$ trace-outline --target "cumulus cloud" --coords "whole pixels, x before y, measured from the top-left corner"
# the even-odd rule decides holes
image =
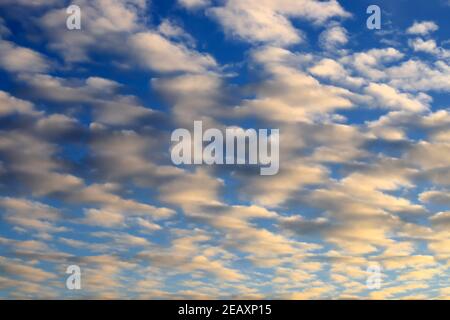
[[[44,72],[50,69],[50,64],[43,55],[30,49],[23,47],[17,45],[9,41],[0,40],[0,66],[10,72]]]
[[[243,114],[251,114],[260,117],[282,122],[308,122],[313,120],[318,115],[327,113],[337,109],[344,109],[351,108],[353,104],[350,98],[352,96],[351,92],[343,88],[329,85],[323,85],[315,78],[288,65],[283,61],[273,60],[266,56],[262,61],[258,61],[265,68],[267,80],[260,84],[256,89],[256,97],[243,102],[237,111]],[[254,56],[259,60],[257,51]]]
[[[333,49],[341,46],[347,44],[348,40],[348,35],[346,29],[340,26],[333,26],[325,31],[320,35],[319,40],[320,44],[327,49]]]
[[[427,110],[427,105],[423,103],[420,99],[415,98],[403,93],[398,92],[395,88],[390,87],[389,85],[383,84],[378,84],[372,83],[365,89],[368,94],[373,96],[377,101],[377,105],[382,108],[385,107],[395,109],[415,111]]]
[[[344,57],[342,58],[342,62],[350,65],[360,74],[365,77],[374,80],[384,79],[385,75],[385,65],[402,59],[404,56],[404,54],[394,48],[387,48],[385,49],[372,49],[366,52],[355,53],[350,56]]]
[[[352,77],[344,67],[342,64],[335,60],[327,58],[320,61],[315,65],[308,70],[314,75],[323,78],[329,79],[345,86],[355,87],[359,87],[365,83],[364,79],[359,77]]]
[[[348,17],[349,15],[340,5],[336,0],[323,2],[309,0],[295,1],[288,0],[280,2],[271,0],[257,1],[243,1],[228,0],[223,7],[213,7],[207,11],[224,26],[226,32],[243,40],[282,45],[288,45],[300,42],[302,39],[302,33],[294,27],[290,20],[293,18],[300,18],[312,21],[316,23],[322,23],[333,17]]]
[[[108,0],[97,0],[93,1],[79,0],[72,4],[75,4],[82,8],[82,28],[83,32],[72,32],[65,27],[67,15],[66,8],[59,7],[46,11],[44,15],[39,18],[38,24],[46,34],[49,40],[49,48],[59,53],[68,62],[88,61],[91,54],[97,52],[114,52],[126,54],[123,49],[123,42],[126,41],[128,32],[136,31],[141,29],[142,19],[142,14],[145,10],[146,6],[146,1],[138,0],[128,0],[124,1]]]
[[[210,55],[203,55],[192,51],[181,45],[177,45],[172,43],[157,33],[149,32],[134,34],[130,39],[130,45],[133,49],[133,53],[136,57],[141,65],[156,71],[161,72],[204,72],[207,70],[216,66],[215,60]]]
[[[29,102],[13,97],[6,92],[0,90],[0,116],[4,116],[12,114],[17,113],[32,115],[38,115],[39,113],[35,110],[33,105]]]
[[[411,42],[411,45],[415,52],[416,51],[420,51],[429,53],[433,54],[438,52],[439,51],[437,47],[436,42],[433,40],[429,40],[425,41],[422,39],[418,38]]]
[[[387,70],[387,72],[390,78],[390,83],[395,87],[411,91],[439,91],[446,92],[450,90],[450,67],[442,61],[437,61],[431,64],[418,60],[412,59],[402,63],[398,66],[393,66]]]
[[[439,28],[437,24],[435,22],[431,21],[424,21],[422,22],[415,22],[412,26],[407,29],[407,33],[409,34],[418,35],[426,35],[435,31]]]

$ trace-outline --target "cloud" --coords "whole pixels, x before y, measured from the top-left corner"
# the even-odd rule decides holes
[[[410,44],[414,51],[431,53],[432,54],[437,54],[439,51],[437,47],[436,42],[433,40],[429,40],[425,41],[422,39],[418,38],[413,41]]]
[[[137,224],[144,229],[150,232],[163,229],[159,225],[151,222],[145,219],[141,218],[137,218],[136,221]]]
[[[25,84],[28,88],[28,93],[31,97],[43,99],[51,102],[69,105],[90,104],[93,108],[93,117],[100,123],[112,125],[125,125],[152,119],[159,118],[161,114],[150,108],[142,106],[141,103],[135,96],[118,94],[121,84],[111,80],[95,76],[84,79],[69,79],[43,74],[37,74],[33,75],[19,75],[17,79]]]
[[[384,69],[386,64],[394,62],[400,60],[404,57],[404,54],[394,48],[386,48],[384,49],[372,49],[365,52],[359,52],[345,57],[341,59],[343,63],[350,65],[362,76],[369,79],[376,80],[382,79],[385,77],[385,73]]]
[[[176,44],[172,43],[159,34],[152,32],[145,32],[135,34],[131,36],[129,42],[135,56],[139,64],[149,69],[164,73],[171,72],[195,72],[193,73],[205,72],[209,69],[217,66],[216,62],[211,56],[202,54],[192,51],[180,44]]]
[[[204,243],[211,238],[210,237],[197,231],[190,235],[182,235],[172,240],[171,246],[167,248],[158,248],[158,250],[140,252],[139,257],[148,261],[156,268],[177,270],[182,273],[188,273],[199,272],[211,274],[225,282],[242,280],[245,277],[237,271],[228,267],[219,259],[212,257],[208,253],[209,246]]]
[[[438,30],[438,26],[435,22],[431,21],[424,21],[422,22],[415,22],[412,26],[407,29],[407,33],[409,34],[418,35],[426,35],[433,32]]]
[[[254,55],[256,59],[263,67],[266,80],[261,83],[256,88],[255,98],[243,101],[237,112],[246,115],[250,114],[267,120],[283,122],[308,122],[318,119],[325,114],[338,109],[347,109],[353,107],[353,102],[349,99],[352,95],[350,91],[339,87],[321,84],[317,79],[290,66],[285,61],[271,60],[271,56],[263,58],[266,60],[259,61],[258,51],[255,51]]]
[[[195,39],[181,28],[176,22],[166,19],[162,21],[158,27],[158,30],[160,34],[167,38],[177,40],[181,40],[192,47],[195,46]]]
[[[9,259],[4,257],[0,257],[0,266],[6,274],[11,275],[18,276],[29,281],[42,282],[47,280],[56,278],[56,275],[53,274],[36,267],[31,266],[18,261]]]
[[[396,109],[414,111],[422,111],[427,109],[427,105],[418,99],[410,96],[410,95],[398,92],[395,88],[390,87],[389,85],[383,84],[379,84],[371,83],[365,90],[367,94],[371,95],[376,99],[376,103],[378,107],[385,108]]]
[[[297,30],[290,22],[290,18],[300,18],[312,21],[319,24],[324,22],[333,17],[348,17],[349,15],[339,4],[337,1],[331,1],[321,2],[308,0],[296,1],[287,0],[283,1],[263,0],[265,1],[244,1],[228,0],[223,7],[215,7],[208,9],[208,13],[219,21],[224,28],[225,32],[231,35],[250,42],[269,43],[283,46],[297,43],[302,41],[303,37],[301,31]]]
[[[97,226],[110,227],[108,228],[114,227],[123,226],[124,224],[125,217],[121,214],[117,212],[111,211],[92,209],[90,209],[85,211],[85,217],[82,222],[89,225]]]
[[[445,191],[428,191],[420,194],[419,197],[420,201],[427,203],[438,204],[445,205],[450,204],[450,196],[449,192]]]
[[[424,289],[428,288],[428,285],[418,282],[412,282],[410,283],[406,283],[402,285],[395,286],[391,286],[386,288],[383,288],[383,290],[371,293],[370,298],[373,299],[378,300],[389,299],[409,291],[420,289]]]
[[[9,29],[6,25],[5,20],[2,18],[0,18],[0,37],[7,37],[11,35],[11,31]]]
[[[145,238],[126,233],[114,232],[96,232],[91,234],[93,237],[104,238],[108,238],[112,240],[118,247],[123,246],[127,248],[130,247],[148,247],[151,243]]]
[[[421,141],[414,145],[414,146],[406,155],[411,161],[422,168],[427,170],[441,168],[448,168],[449,164],[447,158],[450,154],[450,145],[447,143],[430,143],[425,141]]]
[[[440,229],[447,229],[450,225],[450,212],[439,212],[430,218],[431,222],[435,225]]]
[[[437,91],[448,92],[450,89],[450,67],[442,61],[437,61],[430,65],[425,62],[417,60],[408,60],[398,66],[394,66],[388,69],[387,72],[390,78],[390,84],[395,87],[410,91]]]
[[[385,190],[396,190],[402,187],[410,186],[414,171],[403,167],[400,162],[387,159],[365,170],[353,173],[340,180],[337,184],[330,183],[326,189],[319,188],[313,191],[303,201],[314,204],[314,207],[322,208],[327,214],[326,219],[333,218],[332,222],[325,228],[324,237],[328,241],[334,244],[349,254],[357,254],[374,253],[378,247],[389,247],[393,242],[388,235],[400,225],[400,221],[397,215],[404,214],[419,214],[424,212],[423,207],[412,204],[407,198],[395,197],[383,192]]]
[[[291,160],[291,164],[282,166],[280,172],[276,175],[267,179],[261,179],[261,177],[250,177],[247,175],[242,175],[238,174],[237,177],[246,182],[242,189],[251,200],[258,204],[269,207],[276,207],[280,205],[309,185],[319,184],[325,181],[327,173],[326,169],[316,164],[307,164],[304,159],[301,160]]]
[[[122,130],[110,131],[107,127],[96,125],[91,125],[91,163],[98,171],[99,175],[110,181],[114,181],[133,180],[135,183],[149,187],[157,187],[163,180],[173,178],[178,176],[182,170],[170,165],[158,165],[156,162],[163,156],[163,152],[168,152],[163,143],[166,136],[164,134],[154,135],[155,131],[145,132],[140,133],[132,130]],[[111,186],[117,186],[113,184]]]
[[[281,220],[281,225],[285,228],[299,234],[303,236],[306,235],[316,235],[320,232],[324,232],[328,228],[330,227],[330,222],[325,218],[318,218],[311,220],[304,219],[302,216],[290,216],[292,217],[287,217]]]
[[[60,232],[66,229],[63,227],[57,227],[56,224],[61,217],[61,215],[57,209],[41,203],[18,198],[0,198],[0,206],[4,209],[3,218],[4,220],[13,225],[25,229],[31,229],[40,232]]]
[[[342,64],[335,60],[327,58],[321,60],[315,65],[308,70],[314,75],[323,78],[329,79],[345,86],[354,87],[358,87],[362,86],[365,82],[363,78],[356,77],[352,77],[344,67]]]
[[[330,28],[321,33],[319,37],[319,44],[323,46],[325,48],[329,50],[339,47],[348,43],[348,35],[346,29],[340,26],[334,26]]]
[[[0,90],[0,117],[10,115],[16,113],[24,114],[34,116],[40,114],[34,108],[33,104],[29,102],[13,97],[8,93]]]
[[[50,70],[50,64],[45,57],[41,54],[37,52],[27,48],[19,46],[9,41],[3,40],[0,39],[0,67],[1,67],[10,72],[23,72],[27,73],[44,72]]]
[[[210,0],[178,0],[178,3],[182,6],[188,9],[197,9],[208,6],[210,4]]]
[[[118,212],[132,216],[145,216],[162,219],[162,218],[166,218],[174,214],[173,210],[164,207],[160,208],[133,200],[123,198],[113,193],[113,191],[116,191],[118,186],[113,184],[93,184],[83,188],[79,188],[67,193],[64,197],[68,201],[79,203],[102,205],[105,210],[105,215],[111,215],[115,224],[119,221],[121,221]],[[100,221],[99,217],[104,213],[98,210],[91,210],[87,212],[88,222]]]
[[[127,54],[126,50],[123,50],[123,44],[126,40],[129,32],[140,30],[142,22],[142,14],[146,8],[146,1],[138,0],[114,1],[116,0],[97,0],[93,1],[81,0],[77,0],[74,4],[82,8],[82,32],[73,32],[65,28],[67,15],[66,8],[53,8],[45,12],[45,14],[39,18],[38,24],[44,32],[49,42],[49,48],[59,53],[66,61],[71,63],[83,61],[89,61],[90,54],[97,52],[109,53]]]
[[[57,192],[62,192],[67,191],[82,185],[82,179],[70,174],[61,173],[62,165],[52,157],[56,151],[55,146],[45,141],[26,133],[10,131],[3,133],[0,139],[0,154],[3,160],[4,167],[7,171],[3,173],[0,177],[3,181],[15,177],[20,180],[23,186],[27,186],[33,195],[44,195]]]
[[[192,173],[187,172],[181,175],[177,178],[162,185],[158,188],[160,193],[160,199],[165,202],[178,206],[184,209],[187,213],[197,211],[194,209],[202,206],[215,205],[221,204],[218,196],[220,188],[224,182],[221,180],[211,176],[209,172],[203,169],[199,169]]]
[[[3,75],[0,93],[0,191],[0,217],[4,234],[0,239],[0,296],[9,299],[73,298],[60,281],[68,264],[82,267],[82,289],[78,298],[91,299],[167,298],[284,299],[436,298],[449,293],[436,286],[437,278],[449,270],[449,211],[450,111],[445,99],[450,87],[449,53],[437,28],[437,22],[416,22],[403,37],[394,20],[378,46],[343,20],[351,15],[337,1],[287,0],[212,1],[204,0],[176,0],[163,12],[149,0],[74,0],[82,8],[82,31],[70,31],[65,28],[66,12],[63,2],[50,0],[18,1],[0,1],[4,15],[0,20],[0,65]],[[273,177],[260,177],[251,166],[174,166],[170,160],[170,131],[179,127],[191,129],[194,120],[202,120],[205,127],[275,128],[280,130],[280,172]],[[375,293],[366,289],[367,267],[375,262],[383,267],[383,288]]]

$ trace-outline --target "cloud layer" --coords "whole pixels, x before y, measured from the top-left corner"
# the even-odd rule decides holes
[[[337,1],[292,0],[224,1],[188,0],[172,1],[114,0],[74,1],[82,10],[82,30],[66,30],[65,1],[0,1],[0,75],[0,139],[0,298],[174,299],[179,298],[381,299],[412,298],[449,298],[450,238],[450,51],[442,30],[448,30],[447,18],[436,12],[435,21],[411,19],[408,25],[386,20],[381,31],[364,30],[367,14],[357,6],[344,5]],[[260,176],[253,168],[242,166],[174,166],[170,160],[170,132],[179,127],[191,128],[194,120],[202,120],[205,127],[280,128],[280,170],[277,176]],[[65,289],[66,267],[77,264],[82,270],[82,291]],[[366,284],[372,265],[382,267],[382,287],[372,291]]]

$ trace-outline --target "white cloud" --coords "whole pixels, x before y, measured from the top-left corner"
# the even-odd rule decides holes
[[[409,34],[418,35],[426,35],[435,31],[438,30],[438,25],[432,21],[425,21],[421,22],[415,22],[412,26],[407,29],[407,33]]]
[[[146,1],[140,0],[126,0],[122,1],[112,0],[79,0],[74,3],[82,9],[82,32],[74,32],[62,26],[65,26],[67,17],[66,8],[59,8],[46,11],[44,15],[38,19],[39,27],[44,31],[49,42],[48,47],[53,50],[57,51],[67,62],[72,62],[89,61],[90,54],[100,52],[107,54],[127,55],[128,51],[123,45],[129,34],[143,29],[144,21],[143,17],[147,9]]]
[[[178,0],[178,3],[182,6],[188,9],[196,9],[208,6],[210,4],[210,0]]]
[[[437,46],[435,41],[431,39],[426,41],[420,38],[418,38],[410,42],[410,46],[412,47],[414,51],[425,52],[433,54],[435,54],[439,53],[439,50]]]
[[[50,64],[43,55],[37,52],[30,49],[19,46],[11,42],[0,39],[0,66],[8,71],[13,72],[44,72],[50,70]]]
[[[394,48],[387,48],[383,49],[372,49],[365,52],[360,52],[341,58],[340,61],[346,65],[351,67],[362,76],[366,78],[374,80],[378,80],[382,79],[386,77],[385,70],[387,64],[400,60],[404,57],[404,54]]]
[[[0,90],[0,190],[11,195],[0,199],[0,214],[7,232],[21,240],[0,238],[0,250],[21,258],[0,259],[0,288],[7,288],[7,298],[44,298],[59,290],[55,276],[67,262],[81,265],[83,272],[83,298],[290,298],[402,297],[422,288],[421,296],[435,296],[436,291],[428,282],[441,271],[438,262],[448,263],[450,213],[441,207],[449,204],[450,114],[444,99],[433,100],[425,91],[450,91],[450,68],[439,38],[429,40],[430,27],[409,39],[388,31],[382,37],[402,42],[393,48],[371,48],[363,35],[347,33],[338,20],[348,15],[336,1],[290,0],[181,0],[159,24],[148,17],[150,0],[74,0],[83,11],[82,32],[68,32],[64,27],[66,15],[63,7],[44,8],[53,0],[18,1],[31,15],[28,37],[20,37],[21,45],[58,51],[63,59],[54,59],[1,39],[6,56],[0,56],[0,64],[11,72],[3,87],[33,102],[22,100]],[[264,178],[243,167],[174,167],[169,156],[170,130],[179,126],[189,128],[194,120],[204,120],[204,126],[257,126],[280,129],[280,174]],[[225,58],[227,65],[219,66],[209,49],[211,37],[196,39],[182,27],[193,19],[206,19],[204,12],[222,25],[226,34],[251,43]],[[369,261],[376,261],[391,272],[385,276],[386,290],[370,295],[364,285]],[[312,21],[307,35],[315,40],[320,33],[321,45],[293,46],[306,38],[299,26]],[[42,62],[27,72],[27,62],[16,59],[14,53]],[[8,12],[1,25],[16,26]],[[411,58],[410,44],[415,51],[432,53]],[[395,280],[412,282],[394,288]],[[180,280],[176,286],[166,285],[175,277]],[[201,11],[185,13],[180,7]],[[73,249],[85,255],[71,256]],[[146,106],[155,103],[157,111]],[[353,51],[362,45],[363,52]],[[108,74],[111,79],[96,76]]]
[[[450,91],[450,67],[443,61],[438,61],[431,65],[422,61],[414,59],[411,59],[398,66],[394,66],[386,69],[386,73],[389,77],[389,84],[394,87],[405,90],[412,91],[442,91],[446,92]]]
[[[329,50],[339,47],[348,43],[348,35],[346,29],[340,26],[334,26],[324,31],[319,37],[319,44],[323,46],[325,48]]]
[[[423,169],[428,170],[437,169],[441,168],[447,171],[449,166],[450,152],[450,143],[432,143],[424,141],[420,141],[411,148],[405,156],[410,161],[416,165],[420,166]],[[445,176],[442,176],[444,179],[445,181]]]
[[[116,93],[121,86],[121,84],[111,80],[99,77],[92,76],[86,79],[69,79],[43,74],[21,74],[16,77],[27,87],[28,91],[33,97],[62,104],[74,104],[85,103],[91,105],[94,118],[97,122],[105,124],[118,125],[131,124],[160,115],[154,109],[143,107],[136,97],[129,95],[120,95]]]
[[[217,66],[216,62],[211,56],[193,51],[182,45],[173,43],[157,33],[153,32],[145,32],[135,34],[130,37],[129,43],[132,50],[132,54],[135,55],[140,65],[153,70],[164,73],[171,72],[188,72],[201,73]]]
[[[315,76],[326,78],[341,84],[345,86],[356,87],[362,86],[366,81],[362,78],[354,77],[350,76],[348,72],[344,67],[344,66],[337,61],[332,59],[327,58],[322,60],[308,70]]]
[[[158,27],[158,32],[165,37],[171,39],[177,40],[181,40],[190,45],[190,46],[194,46],[195,44],[195,39],[181,28],[178,24],[173,21],[166,19],[162,21]]]
[[[291,23],[289,19],[294,18],[301,18],[312,21],[316,23],[322,23],[333,17],[346,17],[350,15],[335,0],[323,2],[308,0],[284,0],[280,1],[272,0],[251,0],[247,1],[231,0],[227,0],[224,6],[208,9],[208,12],[218,20],[223,26],[226,32],[231,35],[250,42],[257,42],[270,43],[284,46],[296,43],[301,42],[303,37],[301,31],[297,30]]]
[[[218,123],[213,118],[223,115],[230,115],[230,110],[226,110],[228,91],[224,84],[224,80],[219,74],[211,73],[193,74],[185,74],[170,78],[166,77],[156,78],[152,79],[151,84],[153,88],[163,95],[170,104],[176,122],[184,125],[191,126],[195,120],[203,119],[206,125],[207,121],[210,125]]]
[[[273,55],[265,56],[266,48],[264,48],[253,52],[253,56],[256,61],[263,66],[265,80],[255,87],[255,98],[244,100],[236,110],[237,114],[247,115],[251,115],[269,120],[287,123],[294,122],[309,122],[317,120],[338,109],[344,109],[353,107],[353,103],[350,98],[353,95],[350,91],[337,86],[323,85],[315,78],[290,65],[289,59],[285,59],[288,55]]]
[[[416,112],[425,110],[429,107],[418,99],[409,95],[405,93],[401,93],[394,88],[389,86],[390,85],[382,84],[371,83],[365,90],[367,94],[371,95],[377,100],[376,105],[381,108],[385,108],[414,111]]]

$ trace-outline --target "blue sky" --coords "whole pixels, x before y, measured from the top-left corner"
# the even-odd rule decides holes
[[[155,1],[135,0],[32,0],[0,0],[0,297],[10,299],[33,298],[169,299],[184,298],[380,299],[449,298],[450,236],[450,76],[449,1],[440,0],[426,1],[202,0]],[[170,133],[177,128],[191,128],[197,119],[207,127],[276,128],[280,130],[280,172],[273,176],[259,176],[259,171],[247,166],[174,166],[170,159]],[[65,270],[70,264],[81,267],[82,290],[67,290]],[[81,8],[81,30],[66,29],[67,7],[73,3]],[[368,30],[366,7],[375,4],[381,8],[381,30]],[[373,265],[381,268],[381,286],[375,289],[367,287]]]

